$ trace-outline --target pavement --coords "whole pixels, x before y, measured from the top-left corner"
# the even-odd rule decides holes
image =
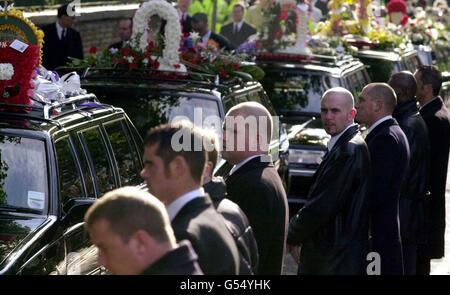
[[[430,275],[450,275],[450,160],[447,174],[446,195],[446,221],[445,244],[445,253],[444,258],[431,260],[431,268]],[[285,275],[297,275],[297,265],[290,254],[288,252],[285,256],[285,259],[282,274]]]

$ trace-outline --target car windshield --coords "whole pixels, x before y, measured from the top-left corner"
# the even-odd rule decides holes
[[[32,139],[18,136],[0,135],[0,210],[25,211],[23,212],[37,211],[41,212],[47,209],[48,203],[48,179],[46,159],[45,144],[42,140]]]
[[[324,92],[328,89],[334,87],[341,86],[339,79],[324,74],[306,73],[285,74],[272,72],[264,78],[264,86],[274,106],[278,112],[288,110],[293,110],[297,112],[310,113],[320,113],[320,100]]]

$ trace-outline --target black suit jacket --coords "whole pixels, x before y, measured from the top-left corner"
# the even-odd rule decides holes
[[[144,271],[141,275],[202,275],[203,273],[199,266],[197,262],[198,257],[192,247],[190,242],[187,240],[183,240],[185,241],[180,241],[179,245],[176,249],[172,250],[167,253],[162,257],[156,261]]]
[[[234,47],[237,48],[247,40],[249,36],[253,35],[257,32],[255,28],[246,22],[244,21],[241,28],[237,33],[233,34],[234,23],[232,22],[225,25],[221,28],[220,34],[222,35],[229,40]]]
[[[192,16],[188,13],[187,12],[185,19],[180,19],[181,21],[182,28],[182,32],[185,33],[192,32],[192,24],[191,26]],[[173,4],[175,9],[179,10],[178,9],[178,4]]]
[[[185,240],[189,240],[198,256],[198,262],[204,274],[211,275],[234,275],[239,273],[239,253],[234,240],[227,228],[222,217],[213,206],[210,197],[206,195],[194,199],[186,204],[178,213],[172,221],[172,225],[177,241]]]
[[[426,231],[425,227],[426,217],[426,197],[429,190],[430,154],[430,148],[426,123],[418,112],[415,99],[411,101],[398,105],[393,113],[393,117],[395,118],[407,137],[410,150],[410,156],[409,167],[400,196],[399,209],[401,236],[403,246],[413,244],[424,244],[426,241]]]
[[[76,58],[83,59],[83,48],[80,33],[71,28],[67,28],[67,36],[61,40],[58,37],[57,33],[56,24],[52,23],[42,27],[44,34],[43,56],[43,60],[42,64],[46,69],[53,70],[59,66],[63,66],[69,61],[68,57],[72,57]]]
[[[369,197],[367,193],[370,173],[370,158],[368,148],[364,140],[359,133],[357,126],[352,126],[344,132],[330,151],[326,154],[318,169],[314,175],[306,204],[290,221],[287,243],[293,245],[302,244],[299,270],[299,274],[326,275],[362,275],[366,273],[366,257],[368,249],[369,233]]]
[[[449,155],[450,137],[450,121],[448,111],[443,103],[442,99],[439,97],[422,108],[421,107],[420,112],[428,128],[431,153],[430,186],[431,196],[429,204],[429,224],[427,225],[428,239],[428,250],[429,258],[433,258],[438,259],[444,256],[445,211],[445,195]]]
[[[409,159],[409,146],[405,135],[395,119],[388,119],[376,127],[367,135],[366,140],[370,153],[372,163],[370,193],[371,201],[370,215],[372,246],[371,250],[380,254],[381,260],[381,274],[392,274],[403,275],[402,251],[399,220],[399,201],[401,188],[407,171]]]
[[[261,157],[257,157],[246,163],[226,179],[228,197],[234,202],[237,203],[247,216],[254,233],[259,253],[259,265],[256,274],[263,275],[271,274],[280,275],[282,270],[285,248],[285,243],[287,230],[288,212],[288,207],[286,195],[282,182],[276,170],[271,162],[261,162]]]

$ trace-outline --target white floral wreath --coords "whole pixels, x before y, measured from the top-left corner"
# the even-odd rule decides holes
[[[144,3],[136,12],[133,21],[132,44],[138,44],[140,50],[145,51],[148,46],[148,34],[147,30],[148,22],[151,16],[156,14],[167,21],[165,28],[165,47],[163,50],[163,55],[160,63],[159,70],[165,70],[182,72],[186,72],[186,69],[184,65],[180,63],[179,50],[181,38],[181,26],[177,10],[168,2],[164,0],[153,0]],[[177,68],[173,65],[178,65]]]
[[[8,63],[0,63],[0,80],[7,80],[5,81],[11,80],[14,74],[14,68],[12,64]]]

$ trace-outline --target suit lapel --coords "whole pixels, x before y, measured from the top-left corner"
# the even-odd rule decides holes
[[[383,128],[393,125],[397,124],[396,123],[395,119],[388,119],[377,126],[366,136],[365,140],[367,144],[379,133],[383,130]]]
[[[422,116],[427,117],[432,116],[438,111],[442,108],[443,104],[442,100],[440,96],[438,96],[436,100],[435,98],[433,101],[426,105],[419,111]]]

